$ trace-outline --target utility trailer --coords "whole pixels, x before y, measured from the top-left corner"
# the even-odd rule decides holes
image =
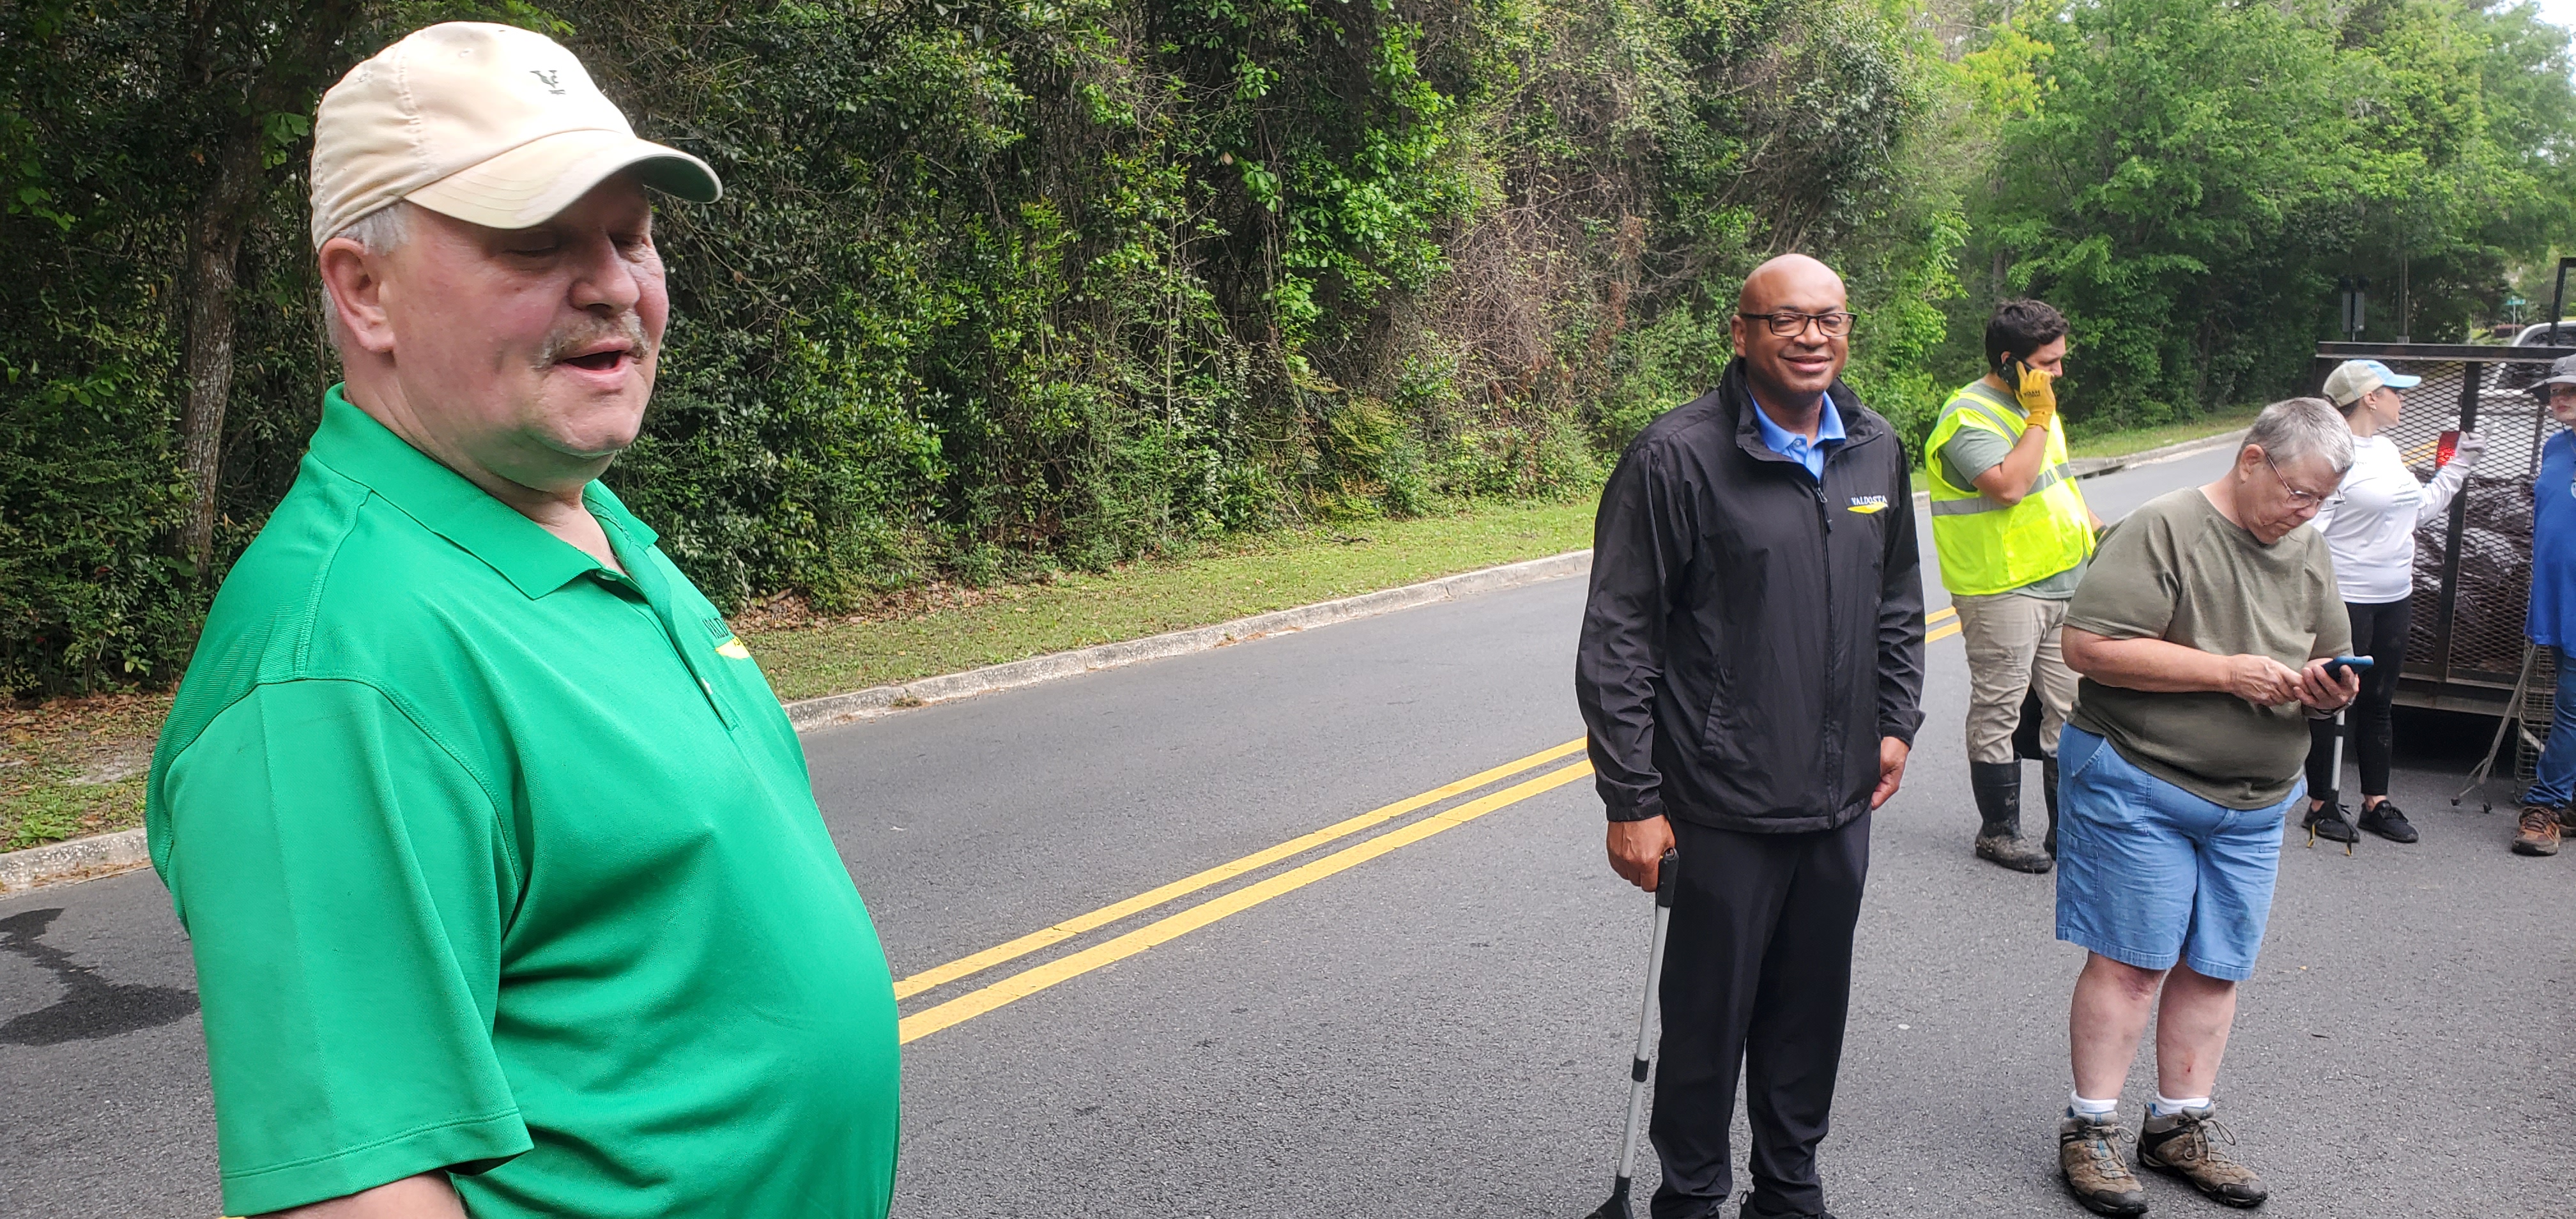
[[[2576,353],[2576,345],[2526,346],[2329,342],[2319,344],[2309,385],[2319,388],[2334,366],[2351,359],[2377,359],[2397,373],[2424,378],[2406,393],[2406,410],[2398,425],[2386,431],[2420,481],[2434,474],[2441,433],[2455,427],[2481,432],[2489,444],[2483,458],[2444,519],[2422,526],[2417,534],[2411,631],[2396,698],[2405,705],[2520,719],[2530,731],[2547,729],[2546,701],[2533,722],[2533,694],[2546,700],[2555,671],[2545,652],[2527,665],[2523,628],[2529,593],[2533,534],[2531,489],[2553,421],[2528,388],[2544,378],[2552,360]],[[2563,334],[2539,336],[2565,345],[2576,339],[2576,323]]]

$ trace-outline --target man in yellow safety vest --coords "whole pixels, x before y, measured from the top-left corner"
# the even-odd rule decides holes
[[[2012,870],[2044,874],[2054,865],[2057,811],[2056,740],[2076,698],[2077,680],[2059,653],[2062,622],[2102,524],[2086,505],[2069,467],[2052,384],[2063,371],[2069,325],[2056,309],[2035,300],[2007,300],[1997,305],[1985,333],[1989,373],[1948,400],[1926,446],[1925,468],[1933,532],[1944,584],[1951,593],[1968,659],[1972,690],[1965,731],[1973,792],[1981,820],[1974,854]],[[2033,845],[2020,832],[2021,759],[2013,742],[2027,694],[2036,694],[2043,710],[2039,733],[2049,830],[2043,844]]]

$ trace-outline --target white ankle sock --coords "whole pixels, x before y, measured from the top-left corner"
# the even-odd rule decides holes
[[[2206,1109],[2212,1107],[2212,1098],[2208,1097],[2179,1099],[2169,1098],[2159,1093],[2150,1104],[2149,1115],[2155,1117],[2170,1116],[2187,1109]]]
[[[2079,1116],[2100,1118],[2111,1116],[2116,1113],[2118,1097],[2102,1100],[2091,1099],[2070,1092],[2070,1113]]]

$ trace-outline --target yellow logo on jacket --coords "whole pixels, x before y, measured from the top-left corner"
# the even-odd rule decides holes
[[[1888,500],[1884,495],[1851,496],[1847,510],[1858,514],[1873,514],[1888,508]]]

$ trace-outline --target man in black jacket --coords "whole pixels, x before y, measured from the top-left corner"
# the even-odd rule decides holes
[[[1920,717],[1924,609],[1907,458],[1894,431],[1839,382],[1853,319],[1840,278],[1815,259],[1787,254],[1748,276],[1731,326],[1736,352],[1717,389],[1656,419],[1629,446],[1603,493],[1576,679],[1616,872],[1652,890],[1665,849],[1678,847],[1680,864],[1661,997],[1664,1031],[1650,1133],[1664,1172],[1651,1209],[1656,1219],[1713,1217],[1733,1189],[1729,1134],[1739,1063],[1744,1067],[1752,1143],[1747,1219],[1825,1215],[1813,1150],[1825,1134],[1847,1011],[1853,934],[1865,876],[1870,813],[1896,792]]]

